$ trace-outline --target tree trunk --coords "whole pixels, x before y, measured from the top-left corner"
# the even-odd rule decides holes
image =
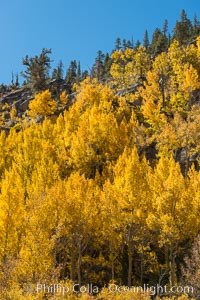
[[[133,249],[132,238],[133,224],[131,224],[130,228],[128,230],[128,284],[129,288],[131,286],[132,274],[132,270],[133,258],[132,260]]]
[[[169,260],[170,276],[170,285],[171,287],[175,285],[175,260],[174,249],[173,245],[170,245],[170,256]]]
[[[129,245],[128,254],[128,284],[129,288],[131,286],[132,272],[132,249],[131,245]]]
[[[114,259],[115,261],[114,257],[113,252],[112,255],[112,279],[114,282]]]
[[[76,264],[76,259],[74,254],[74,250],[72,248],[71,255],[71,264],[70,277],[73,282],[75,281],[75,272],[76,266],[75,268]]]
[[[143,282],[143,278],[144,268],[144,257],[143,244],[142,246],[142,250],[141,259],[140,274],[140,284],[142,287]]]
[[[78,279],[79,289],[81,285],[81,268],[82,258],[81,245],[79,245],[78,254],[78,261],[77,265]]]

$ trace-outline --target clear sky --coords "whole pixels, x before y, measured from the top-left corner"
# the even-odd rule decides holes
[[[52,53],[51,57],[53,61],[52,66],[56,66],[61,58],[63,62],[66,70],[70,61],[75,59],[81,62],[82,69],[86,69],[90,68],[94,61],[98,50],[105,52],[110,52],[114,47],[115,41],[117,37],[129,39],[133,38],[134,41],[143,40],[145,30],[148,29],[150,38],[153,31],[156,27],[162,28],[164,20],[168,18],[170,30],[174,27],[176,20],[179,20],[181,9],[185,9],[188,16],[192,21],[195,13],[200,21],[200,0],[168,0],[166,1],[158,0],[57,0],[0,0],[0,83],[10,84],[12,71],[15,74],[23,70],[22,59],[27,53],[30,57],[41,53],[42,48],[52,48]]]

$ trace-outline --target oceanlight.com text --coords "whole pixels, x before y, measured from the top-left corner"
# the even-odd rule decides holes
[[[191,286],[174,286],[170,287],[166,285],[164,286],[162,286],[158,284],[154,286],[151,286],[147,284],[145,284],[142,286],[130,286],[132,287],[124,286],[120,286],[116,284],[109,284],[108,287],[109,292],[114,293],[124,293],[129,292],[136,293],[140,292],[145,293],[149,293],[152,295],[180,294],[193,294],[194,292],[194,288]]]
[[[157,295],[162,296],[160,295],[190,294],[190,295],[194,293],[194,288],[191,286],[174,286],[170,287],[166,285],[162,286],[158,284],[154,286],[153,285],[145,284],[141,286],[132,286],[130,287],[126,286],[122,286],[112,283],[105,286],[109,292],[109,293],[113,294],[118,293],[116,294],[129,293],[148,293],[151,295]],[[67,285],[57,284],[50,284],[52,285],[38,283],[36,286],[36,293],[42,292],[46,294],[57,294],[64,295],[69,293],[92,294],[97,294],[103,291],[103,289],[97,286],[90,283],[85,285],[80,285],[77,283]]]

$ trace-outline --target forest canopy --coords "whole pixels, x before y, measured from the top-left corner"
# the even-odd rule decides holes
[[[80,69],[80,63],[72,61],[64,79],[62,61],[52,73],[52,79],[49,75],[51,49],[45,49],[36,57],[26,57],[22,63],[28,67],[25,73],[26,81],[22,87],[14,82],[9,91],[1,85],[0,118],[1,125],[0,140],[0,281],[1,299],[44,299],[46,293],[46,299],[106,299],[150,299],[150,293],[111,294],[107,288],[110,282],[125,287],[148,285],[173,287],[191,285],[194,289],[186,294],[191,297],[197,297],[200,289],[199,273],[200,269],[199,251],[200,213],[200,175],[199,168],[200,144],[200,24],[196,17],[192,23],[183,10],[180,21],[176,23],[173,37],[169,37],[166,20],[162,31],[156,28],[150,44],[146,30],[143,45],[117,39],[115,50],[105,56],[100,50],[90,74]],[[68,293],[65,297],[42,290],[36,292],[36,287],[40,282],[47,285],[76,283],[78,287],[90,284],[99,288],[97,295],[78,295]],[[174,296],[187,299],[186,295],[176,292]],[[173,294],[168,292],[163,295],[170,298]]]

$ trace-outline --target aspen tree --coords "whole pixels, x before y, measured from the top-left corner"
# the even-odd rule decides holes
[[[162,156],[161,157],[154,172],[150,175],[150,186],[151,192],[152,210],[149,211],[149,215],[147,221],[149,228],[155,232],[158,232],[159,243],[160,247],[164,246],[167,249],[166,262],[168,266],[170,274],[170,285],[173,286],[176,282],[176,265],[175,260],[178,254],[179,248],[179,243],[185,239],[189,238],[191,233],[190,230],[193,222],[191,216],[194,211],[187,196],[186,189],[186,183],[179,166],[172,157],[169,158]]]
[[[123,51],[121,50],[115,51],[112,55],[113,62],[111,66],[110,72],[112,77],[113,77],[114,82],[117,84],[118,88],[126,88],[135,83],[141,83],[142,81],[142,77],[144,77],[146,73],[150,68],[151,64],[150,59],[147,53],[145,48],[141,46],[139,46],[137,50],[132,49],[128,48],[127,49]]]
[[[12,165],[14,166],[8,170],[10,171],[5,171],[4,175],[1,182],[0,207],[0,228],[1,226],[0,235],[0,255],[2,263],[6,263],[7,259],[18,256],[21,246],[22,238],[24,231],[25,206],[24,199],[24,191],[22,182],[20,177],[17,172],[16,165]]]
[[[148,202],[148,191],[149,191],[147,179],[148,167],[146,160],[140,161],[138,156],[136,146],[132,150],[125,149],[122,155],[120,156],[114,169],[114,181],[113,183],[114,195],[116,195],[116,204],[121,212],[121,228],[123,228],[122,233],[128,248],[128,285],[131,286],[132,278],[133,255],[134,243],[134,237],[141,233],[141,229],[145,224],[145,217],[147,212]]]
[[[67,245],[70,251],[71,263],[70,269],[72,275],[75,269],[80,286],[82,281],[81,270],[84,253],[86,252],[89,242],[94,235],[100,231],[99,215],[98,198],[98,191],[95,187],[92,180],[85,179],[84,176],[81,176],[77,173],[71,175],[64,185],[65,189],[63,192],[62,198],[64,211],[63,218],[60,223],[63,224],[63,228],[62,232],[67,236]],[[71,279],[73,280],[76,278],[72,277]]]
[[[55,112],[57,107],[56,102],[56,101],[51,98],[51,94],[49,90],[46,90],[38,94],[36,94],[35,98],[30,102],[29,107],[29,114],[31,117],[35,117],[39,115],[44,117],[47,116],[53,115]]]

